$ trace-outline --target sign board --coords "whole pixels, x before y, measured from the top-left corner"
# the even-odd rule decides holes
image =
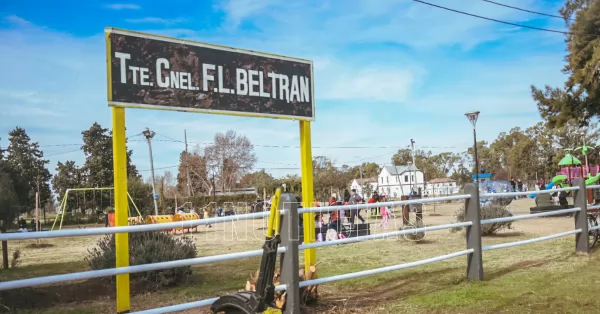
[[[313,67],[312,61],[182,40],[108,28],[105,30],[107,49],[108,105],[112,106],[235,115],[304,120],[314,121],[315,115]]]

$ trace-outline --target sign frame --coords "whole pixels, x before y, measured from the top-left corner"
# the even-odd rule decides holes
[[[231,47],[175,38],[116,28],[105,27],[106,49],[107,80],[108,100],[108,107],[130,108],[184,112],[190,112],[233,116],[252,117],[291,120],[316,121],[316,100],[314,96],[314,68],[313,61],[306,59],[296,58],[287,56]],[[241,54],[246,54],[255,56],[307,64],[310,65],[311,76],[310,81],[310,93],[312,104],[312,116],[308,117],[276,114],[225,110],[210,109],[175,107],[114,101],[112,99],[112,58],[110,34],[124,35],[153,40],[197,47],[213,49]]]
[[[295,120],[299,121],[302,194],[302,200],[305,208],[313,205],[314,192],[311,131],[311,123],[316,117],[316,100],[314,96],[314,70],[313,61],[254,51],[190,41],[107,27],[105,29],[107,80],[107,101],[112,113],[113,151],[113,158],[115,205],[115,222],[117,227],[128,226],[127,172],[127,153],[125,120],[125,108],[131,108],[174,111],[249,117]],[[111,34],[118,34],[207,48],[296,62],[309,64],[311,73],[310,85],[310,94],[312,98],[312,116],[309,117],[223,110],[190,108],[120,102],[112,101],[112,63]],[[116,275],[116,309],[119,314],[131,312],[130,282],[128,273]],[[129,233],[116,233],[115,240],[116,267],[129,267]],[[316,241],[314,217],[314,213],[303,213],[304,227],[304,243],[312,243]],[[316,248],[304,249],[304,265],[307,272],[316,262]]]

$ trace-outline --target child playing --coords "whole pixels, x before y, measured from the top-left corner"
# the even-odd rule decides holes
[[[203,211],[203,219],[209,219],[210,217],[210,215],[207,207],[205,207]],[[208,229],[209,228],[212,228],[211,224],[207,224]]]
[[[388,229],[388,222],[389,214],[388,209],[386,206],[382,206],[381,209],[382,221],[380,225],[381,226],[385,229]]]

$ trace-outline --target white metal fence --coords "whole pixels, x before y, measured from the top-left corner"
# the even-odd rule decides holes
[[[329,246],[347,244],[425,232],[456,228],[466,228],[467,246],[464,250],[417,261],[304,281],[289,286],[285,284],[278,286],[275,290],[286,290],[288,299],[287,313],[296,313],[296,303],[295,296],[301,287],[384,273],[391,271],[415,267],[466,255],[470,256],[467,268],[467,278],[474,280],[483,280],[482,252],[533,243],[576,234],[576,251],[589,253],[588,232],[600,229],[600,226],[587,229],[587,209],[600,209],[600,206],[587,206],[586,189],[598,189],[600,185],[586,186],[582,179],[578,179],[573,187],[540,191],[480,194],[475,185],[471,184],[464,189],[467,194],[441,197],[347,206],[314,207],[298,209],[294,202],[282,202],[281,217],[287,220],[287,228],[298,232],[298,214],[307,213],[321,213],[339,210],[364,209],[386,206],[391,207],[454,200],[465,200],[465,222],[424,227],[342,239],[333,241],[299,244],[299,239],[285,239],[278,253],[293,252],[297,254],[298,250],[313,249]],[[262,249],[150,264],[115,268],[0,282],[0,291],[79,280],[187,266],[261,256]],[[526,240],[486,246],[481,246],[481,226],[487,224],[514,221],[562,214],[573,213],[575,217],[575,230]],[[559,191],[574,191],[574,208],[560,210],[549,212],[481,220],[480,215],[480,198],[510,197],[534,194],[553,193]],[[0,241],[53,238],[150,231],[159,231],[167,229],[186,227],[268,217],[268,212],[256,213],[170,223],[104,228],[96,228],[24,233],[0,234]],[[218,298],[210,298],[193,302],[136,312],[138,314],[148,314],[167,313],[208,306]],[[299,266],[296,259],[295,265],[288,265],[286,269],[291,269],[293,274],[298,274]],[[282,237],[291,235],[291,232],[282,232]]]

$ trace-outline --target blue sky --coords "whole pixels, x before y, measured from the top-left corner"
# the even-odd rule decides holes
[[[109,26],[311,59],[315,67],[316,121],[313,125],[313,156],[329,156],[339,164],[358,164],[363,161],[388,162],[397,147],[406,146],[413,137],[417,146],[437,152],[463,150],[472,142],[470,125],[463,114],[471,110],[481,110],[478,131],[480,139],[492,140],[501,132],[516,126],[527,127],[540,120],[536,107],[530,96],[530,84],[561,86],[565,78],[561,71],[565,49],[564,36],[503,25],[445,11],[408,0],[339,0],[303,1],[263,0],[189,1],[185,0],[124,2],[4,0],[0,8],[0,90],[0,145],[7,146],[6,133],[17,125],[26,128],[33,140],[40,142],[54,169],[57,161],[72,160],[82,163],[83,155],[75,144],[81,143],[81,131],[96,121],[106,127],[110,127],[110,111],[106,104],[105,50],[103,28]],[[300,172],[294,168],[299,162],[298,148],[268,148],[259,145],[298,146],[298,122],[143,110],[127,110],[128,135],[135,135],[148,126],[158,133],[153,144],[155,167],[173,171],[183,145],[168,138],[182,140],[186,128],[192,149],[202,149],[202,143],[210,142],[216,132],[231,129],[248,136],[255,145],[258,159],[257,168],[266,168],[276,176]],[[479,0],[428,0],[433,3],[492,18],[535,26],[564,30],[563,21],[496,6]],[[563,1],[503,0],[502,3],[554,14]],[[138,169],[149,169],[145,142],[130,142]],[[326,146],[375,146],[384,148],[358,149],[334,149]]]

